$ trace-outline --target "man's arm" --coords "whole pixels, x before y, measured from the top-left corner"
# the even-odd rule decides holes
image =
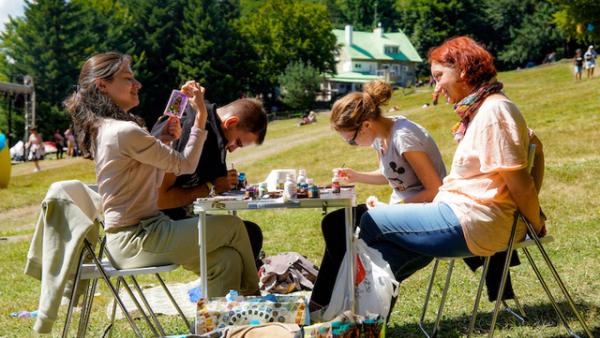
[[[182,207],[186,206],[194,202],[197,198],[206,197],[209,195],[209,187],[205,184],[190,188],[176,187],[175,183],[177,176],[172,173],[165,173],[162,183],[159,189],[158,200],[158,205],[159,209],[168,209]]]

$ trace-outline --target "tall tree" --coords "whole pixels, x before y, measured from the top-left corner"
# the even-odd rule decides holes
[[[143,86],[140,92],[140,106],[133,111],[143,116],[147,125],[152,126],[158,117],[162,113],[167,100],[172,89],[179,88],[181,84],[174,63],[178,46],[182,43],[178,33],[183,17],[183,7],[186,1],[180,0],[163,1],[159,0],[148,0],[142,1],[126,0],[129,16],[123,22],[129,26],[117,27],[128,32],[127,38],[134,43],[128,52],[132,55],[136,76]],[[122,43],[119,37],[115,35],[115,43]]]
[[[569,38],[585,44],[594,42],[598,43],[600,40],[600,2],[596,0],[553,0],[554,3],[558,5],[559,10],[555,15],[556,22],[560,28]]]
[[[286,68],[284,73],[280,75],[279,80],[282,94],[281,101],[293,109],[305,111],[310,109],[315,100],[316,94],[319,89],[319,86],[322,80],[319,71],[309,64],[305,64],[301,61],[292,61]]]
[[[260,83],[259,88],[261,92],[266,93],[277,84],[279,74],[283,73],[287,65],[292,61],[302,61],[310,64],[321,72],[335,72],[334,52],[336,47],[336,39],[332,32],[332,26],[329,20],[326,6],[322,4],[287,0],[273,0],[267,2],[257,10],[248,14],[242,18],[241,24],[243,35],[258,54],[260,58],[257,77]]]
[[[85,50],[95,33],[87,28],[84,22],[78,20],[83,15],[81,7],[76,3],[59,0],[46,0],[32,1],[26,0],[23,19],[11,19],[1,36],[3,56],[6,60],[4,71],[7,78],[18,81],[21,76],[28,75],[32,76],[35,84],[37,102],[36,107],[37,124],[43,134],[48,135],[52,129],[66,125],[68,119],[62,108],[62,101],[71,91],[78,75],[77,70]]]
[[[184,10],[184,15],[179,32],[179,43],[177,47],[177,58],[173,61],[179,81],[194,79],[200,81],[207,89],[206,98],[221,105],[240,97],[244,93],[249,91],[255,75],[254,66],[256,57],[251,48],[243,39],[236,27],[236,21],[239,17],[239,1],[191,0],[186,3]]]
[[[484,44],[489,51],[497,57],[497,66],[501,69],[510,69],[520,66],[531,60],[537,62],[541,61],[546,53],[555,49],[561,45],[561,37],[552,23],[552,15],[556,10],[548,0],[451,0],[447,1],[437,0],[400,0],[397,4],[397,9],[400,13],[399,25],[411,39],[420,54],[424,57],[431,48],[441,44],[445,39],[458,35],[467,35]]]
[[[500,68],[513,68],[524,65],[530,61],[536,63],[540,63],[548,53],[556,51],[557,47],[561,47],[564,37],[553,22],[553,15],[556,11],[554,5],[547,1],[525,0],[521,0],[519,4],[514,3],[519,7],[518,11],[520,14],[521,22],[508,25],[499,28],[496,33],[505,32],[504,36],[509,40],[505,44],[499,46],[498,57]],[[514,16],[513,12],[507,15],[512,18]]]
[[[335,5],[329,4],[327,9],[338,9],[344,16],[346,21],[345,24],[351,24],[358,30],[367,31],[371,31],[381,23],[385,30],[395,30],[397,27],[398,13],[395,9],[395,0],[335,0]]]

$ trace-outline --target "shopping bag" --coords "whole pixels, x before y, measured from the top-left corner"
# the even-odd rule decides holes
[[[361,239],[355,239],[353,242],[355,257],[355,276],[354,274],[355,289],[356,314],[364,316],[372,314],[377,314],[386,318],[390,310],[392,298],[397,296],[399,284],[396,280],[388,264],[383,258],[380,252],[370,247]],[[318,319],[326,321],[331,320],[349,308],[350,299],[349,295],[348,276],[350,272],[347,266],[348,255],[346,255],[339,270],[334,287],[330,303]]]
[[[232,325],[246,325],[251,324],[255,325],[276,322],[303,325],[307,324],[306,305],[305,297],[292,295],[286,296],[280,296],[270,295],[265,297],[237,297],[234,301],[229,301],[224,297],[212,298],[208,300],[204,299],[200,299],[197,304],[196,325],[196,334],[201,334]]]

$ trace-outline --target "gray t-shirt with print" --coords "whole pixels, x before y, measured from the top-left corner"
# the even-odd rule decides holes
[[[393,190],[390,200],[390,204],[398,203],[424,190],[424,186],[420,181],[413,169],[403,156],[404,153],[410,151],[419,151],[424,152],[428,155],[432,162],[436,171],[442,180],[446,176],[446,170],[440,152],[434,140],[424,128],[402,116],[392,117],[394,124],[392,131],[391,141],[388,146],[387,152],[384,153],[379,139],[375,139],[372,146],[380,154],[380,172],[385,176]]]

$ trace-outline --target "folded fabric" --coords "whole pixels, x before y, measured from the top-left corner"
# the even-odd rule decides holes
[[[312,290],[318,271],[318,267],[300,254],[293,252],[288,252],[265,258],[263,265],[259,271],[260,282],[261,290],[274,293],[286,294],[294,291],[305,290]]]

